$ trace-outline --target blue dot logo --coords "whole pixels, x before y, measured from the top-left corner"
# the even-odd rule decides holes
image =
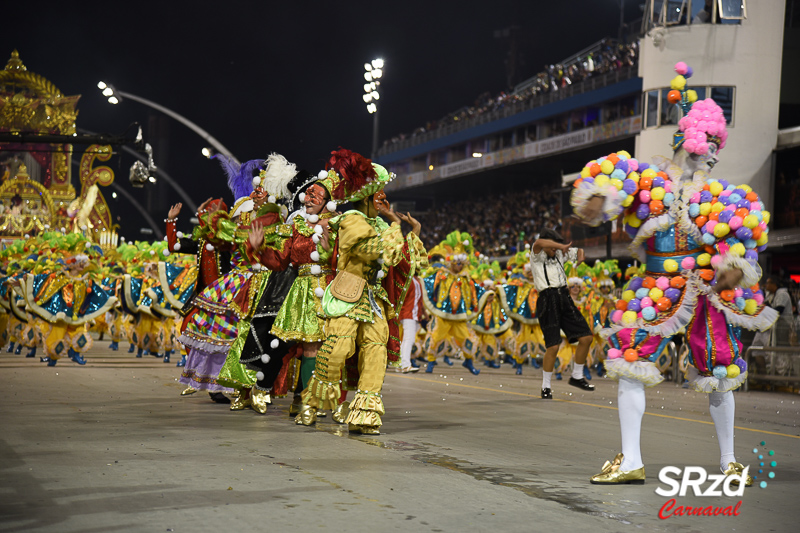
[[[765,452],[770,457],[775,455],[775,450],[767,450],[765,441],[761,441],[759,446],[763,449],[760,452],[759,447],[753,448],[753,454],[757,455],[760,467],[765,467],[765,462],[763,461]],[[759,482],[759,487],[763,488],[767,488],[767,481],[763,480]],[[766,476],[770,479],[774,479],[776,474],[772,471],[769,471]],[[777,461],[773,460],[769,462],[769,468],[775,468],[777,465]],[[757,474],[763,474],[765,470],[759,469]],[[753,479],[756,480],[760,477],[754,474]]]

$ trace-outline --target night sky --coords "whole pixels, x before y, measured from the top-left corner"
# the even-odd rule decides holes
[[[606,37],[618,36],[620,0],[578,0],[561,2],[498,0],[490,2],[415,0],[401,2],[243,1],[207,2],[171,1],[106,2],[74,1],[3,2],[0,56],[4,64],[16,48],[28,70],[46,77],[66,95],[80,95],[78,129],[120,134],[134,121],[143,124],[145,139],[154,145],[156,163],[186,189],[197,204],[211,196],[231,197],[218,164],[200,155],[206,142],[183,125],[131,100],[112,107],[95,86],[100,80],[171,109],[204,128],[243,161],[278,152],[308,171],[320,171],[330,151],[340,146],[370,155],[373,122],[362,99],[363,63],[380,56],[386,63],[380,102],[380,140],[411,130],[470,103],[485,90],[495,94],[508,88],[505,62],[509,49],[508,41],[494,36],[496,31],[519,25],[522,80]],[[117,173],[116,181],[150,209],[159,225],[178,195],[162,181],[145,189],[133,189],[127,180],[132,157],[124,153],[110,162]],[[148,238],[138,232],[146,224],[126,199],[114,200],[105,192],[127,238]],[[641,18],[639,2],[625,2],[626,22]]]

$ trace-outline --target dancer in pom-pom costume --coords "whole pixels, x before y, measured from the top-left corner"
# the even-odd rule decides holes
[[[688,376],[693,389],[709,394],[709,410],[716,429],[720,453],[720,469],[727,475],[741,475],[745,467],[735,459],[733,436],[735,403],[732,392],[747,378],[747,367],[741,356],[740,326],[764,331],[777,319],[774,311],[763,307],[763,294],[757,285],[761,274],[756,258],[766,248],[769,214],[752,188],[709,177],[709,172],[718,162],[718,152],[724,148],[728,134],[722,109],[711,99],[698,101],[695,92],[686,90],[686,78],[692,71],[681,61],[668,98],[685,109],[673,142],[674,158],[655,157],[652,164],[637,161],[623,151],[591,162],[584,168],[571,196],[576,214],[592,226],[621,216],[632,239],[631,253],[646,264],[646,275],[633,278],[622,296],[625,306],[612,313],[612,326],[603,332],[611,344],[605,366],[609,376],[619,381],[619,412],[623,451],[590,480],[594,483],[644,483],[645,475],[640,446],[641,421],[645,408],[644,387],[658,384],[664,379],[653,361],[675,334],[685,330],[692,361]]]

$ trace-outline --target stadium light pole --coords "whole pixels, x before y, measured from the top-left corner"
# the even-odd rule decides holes
[[[363,85],[364,93],[362,97],[367,106],[368,112],[373,115],[373,133],[371,158],[373,159],[377,156],[378,144],[379,118],[378,107],[378,101],[380,97],[378,90],[383,76],[384,66],[384,60],[379,58],[364,64],[365,71],[364,76],[365,84]]]
[[[211,145],[216,151],[225,155],[233,160],[236,164],[240,164],[238,159],[223,145],[209,133],[185,117],[161,105],[141,97],[116,89],[113,85],[100,81],[97,85],[103,95],[107,97],[108,102],[115,105],[120,103],[125,98],[138,102],[157,110],[182,123],[196,133]]]

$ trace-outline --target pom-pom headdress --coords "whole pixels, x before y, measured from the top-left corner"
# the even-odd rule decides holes
[[[276,199],[288,201],[291,197],[291,193],[288,187],[289,183],[294,179],[298,172],[295,164],[288,162],[284,156],[276,153],[271,153],[266,160],[266,167],[259,172],[259,181],[256,186],[261,188]]]
[[[374,163],[360,154],[342,148],[331,153],[331,157],[326,165],[327,175],[320,183],[327,189],[331,196],[332,200],[338,203],[355,202],[374,194],[379,191],[395,177],[380,165]]]
[[[715,143],[720,151],[725,146],[728,134],[726,128],[726,122],[722,108],[711,98],[697,102],[697,93],[692,90],[687,90],[686,83],[693,73],[692,69],[683,62],[678,62],[674,67],[678,75],[671,81],[671,91],[667,94],[668,102],[672,104],[679,104],[683,111],[683,116],[679,122],[679,130],[673,136],[673,149],[677,150],[682,146],[687,152],[699,155],[705,155],[708,151],[708,143]]]

